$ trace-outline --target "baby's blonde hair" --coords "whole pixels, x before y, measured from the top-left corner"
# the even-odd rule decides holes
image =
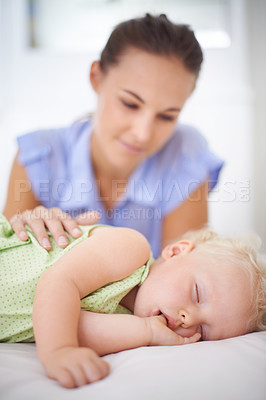
[[[183,235],[182,239],[190,240],[195,244],[195,249],[202,250],[207,253],[209,257],[213,258],[214,262],[220,261],[223,263],[230,261],[249,272],[253,290],[253,297],[252,301],[253,305],[253,310],[250,322],[249,320],[250,331],[266,331],[266,257],[259,253],[261,242],[258,237],[234,238],[224,237],[219,235],[210,229],[205,228],[197,231],[190,231]]]

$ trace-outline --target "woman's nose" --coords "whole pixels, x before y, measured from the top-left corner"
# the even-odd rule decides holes
[[[151,116],[147,115],[143,114],[145,115],[138,116],[138,118],[134,121],[133,128],[133,133],[136,139],[139,143],[148,143],[151,138],[153,130],[153,120]]]

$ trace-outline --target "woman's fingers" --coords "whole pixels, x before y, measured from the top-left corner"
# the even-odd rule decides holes
[[[23,241],[27,240],[28,234],[25,228],[25,225],[28,225],[33,231],[36,235],[37,239],[41,246],[48,250],[52,247],[51,246],[45,226],[44,221],[35,216],[33,212],[27,209],[24,213],[14,215],[11,219],[10,223],[15,234]]]
[[[48,209],[43,209],[43,207],[36,209],[35,213],[39,221],[42,220],[49,231],[54,238],[56,242],[59,247],[64,248],[68,245],[68,239],[66,234],[66,230],[71,236],[74,230],[74,237],[78,237],[82,234],[77,224],[69,215],[65,213],[60,209],[56,207]],[[33,231],[37,234],[36,230]]]
[[[77,238],[81,236],[82,232],[78,224],[75,219],[71,218],[68,214],[64,213],[64,215],[60,218],[64,228],[73,238]]]
[[[68,245],[68,239],[65,232],[62,222],[60,219],[56,219],[59,217],[55,217],[50,219],[45,220],[45,224],[48,229],[55,240],[58,246],[64,248]]]
[[[81,236],[81,232],[76,222],[69,216],[58,208],[54,208],[48,209],[42,206],[38,206],[33,210],[27,210],[20,214],[16,214],[11,218],[10,223],[15,233],[21,240],[25,240],[29,237],[25,227],[27,224],[32,230],[41,246],[48,250],[52,248],[46,228],[48,228],[58,245],[63,248],[67,246],[68,241],[65,229],[75,237]]]
[[[72,237],[76,238],[80,237],[82,233],[76,221],[71,217],[58,208],[53,208],[49,210],[50,212],[48,217],[45,221],[46,226],[54,238],[55,238],[57,245],[63,248],[68,245],[68,239],[66,233],[67,231]]]
[[[23,216],[21,214],[17,214],[13,216],[10,221],[11,226],[16,235],[23,241],[27,240],[28,236],[28,234],[24,226]]]
[[[17,214],[12,217],[10,221],[12,227],[17,236],[24,241],[29,237],[24,225],[28,225],[32,230],[41,246],[48,250],[52,248],[46,228],[48,229],[59,247],[64,248],[68,245],[68,239],[66,233],[67,231],[73,238],[77,238],[81,236],[82,232],[78,224],[84,225],[88,225],[96,223],[100,217],[98,212],[87,212],[80,215],[75,219],[72,218],[57,207],[48,209],[42,206],[38,206],[33,210],[27,210],[20,214]]]
[[[46,250],[50,250],[51,249],[51,245],[46,229],[46,227],[44,219],[44,215],[40,214],[42,210],[37,207],[36,209],[32,210],[27,210],[23,213],[21,214],[22,216],[22,220],[24,224],[29,226],[35,234],[37,239],[41,246],[45,248]]]
[[[76,222],[80,225],[89,225],[94,224],[98,222],[100,218],[100,214],[96,211],[90,211],[79,215],[75,218]]]

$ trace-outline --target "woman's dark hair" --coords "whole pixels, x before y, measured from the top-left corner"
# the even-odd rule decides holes
[[[102,71],[107,71],[109,67],[119,63],[119,57],[130,47],[134,47],[148,52],[153,54],[169,56],[174,56],[181,60],[186,68],[197,76],[199,73],[203,57],[201,48],[193,32],[188,25],[172,23],[164,14],[157,16],[146,14],[145,17],[132,19],[123,22],[116,26],[109,38],[106,45],[101,54],[100,63]]]

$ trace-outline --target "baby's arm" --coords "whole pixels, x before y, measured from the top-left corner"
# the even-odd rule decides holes
[[[80,386],[101,379],[108,374],[108,365],[91,348],[78,348],[78,323],[80,315],[80,300],[88,294],[110,282],[122,279],[130,274],[146,262],[149,257],[150,251],[149,246],[145,238],[137,232],[126,228],[100,228],[94,230],[90,237],[70,250],[52,267],[42,275],[38,283],[34,300],[33,315],[33,322],[35,338],[39,357],[45,368],[49,377],[58,380],[64,387],[71,387]]]
[[[166,319],[162,315],[144,318],[133,315],[123,314],[105,314],[82,311],[80,317],[78,331],[79,344],[90,348],[96,351],[98,355],[103,355],[124,350],[145,346],[168,345],[178,345],[196,342],[200,338],[200,334],[198,333],[189,338],[183,337],[177,334],[168,328]]]

